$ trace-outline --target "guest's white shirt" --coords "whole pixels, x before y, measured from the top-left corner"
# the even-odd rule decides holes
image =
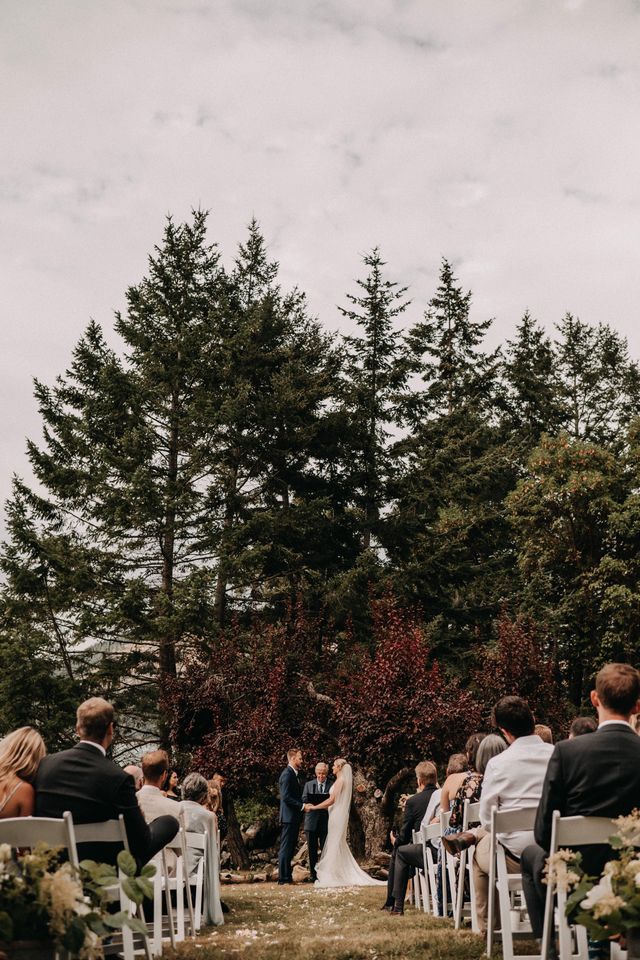
[[[521,808],[538,806],[549,760],[554,749],[553,745],[543,742],[538,735],[519,737],[505,750],[489,760],[483,779],[480,800],[480,819],[482,827],[488,831],[491,825],[491,810],[494,805],[500,808]],[[533,831],[522,831],[499,835],[499,840],[518,858],[526,846],[534,842]]]
[[[147,823],[150,823],[161,816],[168,815],[177,817],[180,805],[164,796],[161,790],[157,787],[145,784],[141,788],[137,793],[138,802]]]
[[[432,794],[420,825],[420,829],[429,826],[436,813],[440,803],[441,789],[437,788]],[[440,842],[440,838],[435,838],[431,840],[431,845],[436,849],[438,849]]]

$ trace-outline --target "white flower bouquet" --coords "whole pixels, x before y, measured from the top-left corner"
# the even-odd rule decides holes
[[[567,892],[566,913],[570,920],[586,927],[589,937],[594,940],[609,940],[623,936],[629,945],[632,940],[635,946],[640,933],[640,842],[640,811],[634,810],[631,815],[615,820],[617,830],[609,840],[610,845],[619,852],[619,856],[606,862],[601,878],[591,878],[583,871],[581,853],[563,849],[549,858],[546,869],[547,881]]]
[[[102,956],[102,938],[111,935],[125,925],[143,935],[147,933],[145,925],[125,912],[109,913],[107,889],[118,882],[116,867],[87,860],[82,862],[78,871],[69,863],[60,861],[59,851],[40,844],[33,852],[20,853],[13,859],[11,847],[3,843],[0,847],[0,940],[7,944],[23,941],[50,941],[57,948],[83,960],[93,960]],[[123,886],[128,897],[136,903],[153,894],[151,879],[156,868],[148,864],[137,877],[136,862],[130,854],[123,851],[118,856],[118,865],[124,876]]]

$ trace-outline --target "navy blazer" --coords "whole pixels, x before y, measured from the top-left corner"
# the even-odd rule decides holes
[[[304,829],[308,832],[313,832],[318,830],[321,825],[327,825],[328,821],[328,809],[323,810],[313,810],[306,813],[304,821]],[[326,778],[321,792],[317,778],[306,782],[303,792],[302,800],[306,803],[310,794],[314,794],[323,793],[324,799],[328,799],[331,782]]]
[[[280,823],[292,823],[300,820],[303,812],[302,792],[298,778],[292,767],[288,765],[282,772],[279,779],[280,803]]]

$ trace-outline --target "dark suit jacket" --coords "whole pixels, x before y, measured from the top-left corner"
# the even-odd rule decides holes
[[[303,810],[302,803],[302,792],[298,778],[292,767],[288,765],[282,772],[279,779],[280,801],[280,823],[292,823],[301,819]]]
[[[418,830],[425,814],[432,795],[436,788],[434,784],[429,784],[424,789],[408,798],[405,805],[402,825],[396,837],[396,847],[412,843],[413,839],[412,835],[414,830]]]
[[[315,810],[307,812],[304,819],[304,829],[307,833],[316,831],[323,826],[326,828],[328,824],[328,810],[324,809],[319,811]],[[303,792],[302,799],[303,803],[308,802],[309,795],[316,795],[321,792],[324,799],[328,799],[331,782],[327,779],[324,784],[322,792],[317,779],[312,779],[306,783]]]
[[[560,742],[556,745],[548,766],[535,824],[535,840],[545,851],[550,848],[552,813],[557,809],[562,816],[597,816],[613,818],[627,814],[640,805],[640,737],[626,724],[621,723],[606,726],[591,734]],[[613,855],[610,846],[581,847],[584,868],[591,874],[600,873],[603,865]]]
[[[35,816],[61,818],[65,810],[71,813],[75,823],[93,823],[116,819],[123,813],[131,853],[143,862],[151,842],[150,832],[138,805],[133,778],[93,746],[85,743],[80,743],[71,749],[47,756],[40,763],[34,783],[36,795]],[[79,844],[79,859],[93,859],[114,864],[121,846],[112,844]]]

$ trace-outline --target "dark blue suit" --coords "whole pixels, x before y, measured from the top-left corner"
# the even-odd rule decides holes
[[[280,820],[282,828],[279,855],[279,883],[292,883],[291,863],[294,853],[299,833],[303,810],[302,793],[298,777],[292,767],[288,765],[279,777],[280,803]]]

